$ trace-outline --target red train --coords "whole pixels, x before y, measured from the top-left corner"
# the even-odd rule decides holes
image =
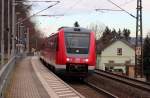
[[[59,29],[58,33],[54,34],[46,39],[46,40],[43,45],[43,49],[41,50],[41,54],[40,58],[42,61],[43,62],[48,65],[48,67],[52,69],[54,71],[60,73],[67,73],[67,75],[85,76],[88,74],[86,73],[92,72],[95,68],[96,62],[95,43],[95,39],[94,32],[92,32],[89,30],[84,28],[74,27],[64,27]]]

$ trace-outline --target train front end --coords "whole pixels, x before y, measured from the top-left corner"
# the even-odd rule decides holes
[[[64,29],[65,46],[66,52],[66,72],[70,74],[69,75],[85,76],[86,75],[89,73],[91,73],[95,68],[96,61],[95,48],[95,43],[94,32],[92,32],[89,30],[81,28],[72,28],[70,29]]]

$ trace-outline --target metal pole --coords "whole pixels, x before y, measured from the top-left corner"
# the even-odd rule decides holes
[[[27,53],[29,53],[29,39],[30,41],[29,36],[29,31],[30,33],[29,28],[27,28],[27,45],[26,43],[27,47]]]
[[[20,43],[19,48],[20,53],[23,53],[23,46],[22,48],[23,42],[23,37],[24,27],[21,23],[20,26],[20,34],[19,39]]]
[[[21,31],[20,24],[21,23],[17,24],[17,52],[20,53],[20,49],[19,47],[20,41],[20,33]]]
[[[141,44],[141,76],[143,79],[143,32],[142,19],[142,0],[140,0],[140,29],[141,27],[140,32],[141,38],[140,36]]]
[[[36,52],[37,50],[37,39],[35,39],[36,47]]]
[[[136,43],[135,50],[137,53],[135,53],[135,77],[138,78],[143,78],[143,40],[142,35],[143,37],[142,32],[142,0],[137,0],[137,9],[136,24]],[[139,50],[140,54],[138,54],[137,50],[138,52]],[[140,51],[139,49],[140,47]]]
[[[15,19],[16,21],[15,16],[15,2],[14,4],[15,0],[12,0],[12,56],[15,56],[15,40],[16,34],[15,30],[16,32],[15,27]]]
[[[135,49],[135,78],[137,78],[138,74],[138,57],[137,53],[138,49],[137,50],[138,46],[138,17],[139,19],[138,14],[138,10],[137,10],[136,23],[136,36]],[[138,0],[137,1],[137,8],[138,6]]]
[[[10,57],[10,0],[8,0],[8,60]]]
[[[1,18],[1,65],[5,64],[4,63],[4,0],[2,0],[1,3],[2,3],[1,8],[1,13],[2,11]]]

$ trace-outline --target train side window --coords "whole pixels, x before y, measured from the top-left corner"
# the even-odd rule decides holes
[[[58,35],[55,35],[53,36],[48,39],[48,43],[47,47],[51,49],[51,51],[58,51]]]
[[[52,38],[50,44],[51,42],[51,49],[54,50],[54,44],[55,46],[54,39],[55,38]]]
[[[57,36],[55,36],[54,41],[54,47],[56,50],[57,44]]]
[[[59,47],[59,38],[57,34],[56,41],[57,39],[56,44],[56,51],[58,51]]]
[[[45,48],[45,44],[43,42],[42,45],[41,49],[44,49]]]
[[[57,39],[58,39],[57,36],[58,35],[54,36],[53,41],[54,44],[53,45],[54,52],[55,51],[59,50],[57,48],[58,43],[57,45],[58,42]]]
[[[47,46],[45,47],[51,48],[51,43],[50,45],[51,41],[49,37],[47,44]]]

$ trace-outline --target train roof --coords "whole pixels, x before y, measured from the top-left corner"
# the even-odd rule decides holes
[[[85,28],[77,27],[64,27],[60,28],[63,29],[65,33],[66,32],[81,32],[90,33],[92,31],[90,30]]]

